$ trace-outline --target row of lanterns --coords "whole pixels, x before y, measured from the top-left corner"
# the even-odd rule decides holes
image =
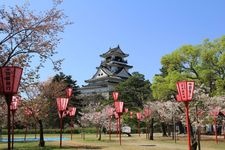
[[[4,67],[0,67],[0,94],[4,95],[6,100],[8,111],[7,115],[8,129],[8,149],[11,149],[10,140],[10,125],[11,127],[10,120],[10,110],[12,110],[13,118],[14,119],[15,110],[17,109],[17,103],[18,103],[16,99],[13,99],[13,95],[17,94],[19,85],[20,82],[23,69],[18,67],[10,66],[6,66]],[[188,104],[192,99],[194,88],[194,82],[192,81],[183,81],[181,82],[177,82],[177,91],[178,89],[177,101],[186,103],[185,104],[186,112],[187,134],[188,132],[188,146],[189,150],[191,149],[190,144],[190,132],[189,113],[189,109]],[[60,121],[60,147],[62,147],[62,120],[65,115],[68,102],[72,94],[72,88],[68,88],[67,90],[66,88],[67,97],[65,98],[57,98],[57,104]],[[118,92],[113,92],[114,104],[117,115],[118,113],[119,126],[120,128],[120,118],[123,112],[123,107],[124,103],[120,101],[118,101]],[[68,109],[69,111],[68,115],[73,116],[75,115],[76,108],[73,107]],[[121,132],[119,129],[120,139],[120,146],[121,144]],[[140,119],[140,115],[138,112],[137,117],[139,121]]]
[[[117,135],[119,132],[119,136],[120,146],[121,144],[121,116],[123,113],[127,113],[128,112],[128,108],[124,108],[124,102],[118,101],[118,97],[119,93],[117,92],[113,92],[112,95],[114,100],[114,104],[115,110],[114,115],[117,121],[117,125],[116,130],[117,128]],[[111,120],[113,113],[113,108],[109,108],[108,113],[110,119],[109,130],[110,130],[109,133],[110,141],[111,139]],[[138,121],[138,131],[140,137],[140,121],[142,118],[143,117],[141,112],[137,112],[136,115],[136,117]],[[144,115],[146,118],[150,117],[151,113],[151,110],[149,108],[145,108],[144,111]],[[134,117],[133,116],[133,112],[130,112],[130,118]]]
[[[14,131],[14,126],[13,124],[12,127],[12,148],[11,145],[11,119],[10,112],[12,112],[12,123],[14,124],[14,116],[17,109],[20,98],[19,96],[16,96],[18,91],[19,86],[23,70],[22,68],[14,66],[2,66],[4,67],[0,67],[0,94],[5,96],[5,98],[7,106],[7,119],[8,139],[8,150],[13,149]],[[57,98],[57,105],[60,121],[60,147],[62,147],[62,121],[63,117],[67,114],[71,117],[71,124],[72,122],[72,117],[75,116],[76,108],[74,107],[68,107],[68,111],[66,111],[67,106],[70,96],[71,98],[72,92],[72,88],[68,88],[67,87],[66,92],[67,97],[65,98]],[[25,109],[25,114],[29,117],[32,113],[32,111],[28,109]],[[72,138],[72,124],[71,126],[71,140]]]
[[[121,116],[123,112],[123,110],[124,102],[118,101],[118,97],[119,93],[117,92],[113,92],[114,105],[116,112],[118,115],[118,121],[117,132],[119,128],[119,134],[120,146],[121,144],[121,129],[120,131],[121,127]]]
[[[19,67],[11,66],[3,66],[5,67],[0,67],[0,94],[5,96],[5,98],[7,105],[7,119],[8,137],[8,150],[12,149],[11,148],[11,134],[10,130],[11,126],[10,106],[12,109],[13,114],[14,114],[16,106],[17,106],[17,102],[13,102],[11,107],[11,101],[12,103],[13,96],[17,94],[19,85],[20,83],[21,78],[23,69]]]
[[[71,118],[71,141],[72,139],[72,129],[73,127],[72,122],[72,118],[74,115],[75,117],[76,109],[75,107],[68,107],[67,109],[67,105],[69,100],[72,95],[72,88],[68,87],[70,88],[66,88],[66,98],[62,97],[60,97],[56,99],[58,111],[59,116],[60,120],[60,149],[62,146],[62,128],[63,118],[67,115],[69,115]]]
[[[16,96],[20,82],[23,69],[19,67],[9,66],[3,66],[5,67],[0,67],[0,94],[4,95],[7,105],[7,116],[8,138],[8,149],[10,150],[11,148],[11,143],[10,141],[11,137],[10,133],[11,122],[10,111],[12,112],[12,116],[13,118],[12,122],[14,122],[14,118],[15,112],[17,109],[18,104],[20,97]],[[186,122],[188,138],[188,149],[191,150],[190,126],[189,117],[189,102],[192,100],[194,88],[194,82],[192,81],[180,81],[176,83],[178,93],[175,99],[179,102],[184,102],[186,111]],[[62,98],[62,97],[57,98],[57,104],[58,112],[60,120],[60,147],[62,147],[62,124],[63,118],[68,114],[71,118],[75,115],[76,111],[76,107],[69,107],[67,108],[68,101],[72,94],[72,88],[68,88],[67,87],[66,92],[67,97],[66,98]],[[117,129],[121,127],[120,122],[121,116],[123,113],[128,111],[128,109],[123,110],[124,102],[118,101],[118,97],[119,93],[117,92],[113,92],[114,105],[116,113],[116,116],[118,116],[118,124]],[[140,136],[140,125],[141,113],[137,113],[136,115],[138,120],[138,124],[139,134]],[[214,113],[213,112],[214,118],[214,122],[216,122],[215,119],[217,115],[218,117],[218,111]],[[13,130],[14,130],[12,127],[12,149],[13,147],[13,137],[14,139]],[[121,144],[121,130],[119,130],[120,146]],[[144,110],[146,114],[150,115],[150,110]],[[112,115],[113,114],[111,109],[110,112],[110,119]],[[72,138],[72,125],[71,127],[71,140]],[[110,128],[110,140],[111,138],[111,126]],[[32,111],[31,113],[29,110],[28,115],[31,115]],[[131,117],[132,116],[132,112],[130,112]],[[71,121],[72,123],[72,118]],[[110,123],[111,125],[111,120]]]
[[[176,85],[178,93],[176,97],[177,102],[183,102],[185,105],[186,120],[187,132],[188,150],[191,150],[191,143],[190,128],[189,109],[189,102],[192,100],[194,92],[194,85],[195,87],[194,81],[180,81],[176,83]],[[116,113],[118,114],[119,118],[119,129],[120,127],[120,116],[122,115],[123,111],[123,102],[119,102],[118,99],[118,92],[113,92],[113,96]],[[216,119],[219,113],[219,111],[218,109],[214,109],[211,113],[214,118],[215,129],[216,143],[218,143],[216,127]],[[138,122],[138,131],[140,137],[140,121],[142,118],[142,114],[139,112],[137,112],[136,115]],[[144,113],[145,117],[149,117],[151,115],[151,111],[149,108],[145,108],[144,111]],[[130,117],[132,117],[132,112],[130,112]],[[121,144],[121,135],[120,136],[120,146]],[[120,132],[118,133],[122,134]],[[118,126],[117,129],[118,131]]]

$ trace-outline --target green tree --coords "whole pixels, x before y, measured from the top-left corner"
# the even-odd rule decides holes
[[[222,95],[224,94],[225,86],[225,42],[225,36],[222,36],[222,37],[213,41],[210,41],[207,39],[204,41],[200,48],[202,52],[201,54],[202,66],[201,75],[201,79],[204,84],[209,90],[210,91],[208,91],[210,95]]]
[[[191,45],[185,45],[169,54],[166,55],[161,58],[161,63],[162,65],[161,74],[156,74],[153,80],[152,89],[154,98],[167,100],[171,98],[172,94],[174,97],[176,93],[176,82],[180,80],[194,80],[197,87],[200,87],[204,89],[206,93],[212,96],[215,95],[219,95],[224,94],[225,87],[225,83],[224,79],[225,75],[224,69],[225,63],[225,35],[219,39],[212,41],[206,40],[201,44],[195,46]]]
[[[149,100],[150,100],[152,96],[151,90],[150,88],[151,84],[148,79],[147,81],[144,76],[144,75],[137,72],[133,72],[131,77],[130,77],[126,80],[123,82],[119,83],[115,90],[119,92],[119,100],[123,101],[125,103],[125,107],[129,108],[131,110],[136,110],[143,109],[144,103]]]

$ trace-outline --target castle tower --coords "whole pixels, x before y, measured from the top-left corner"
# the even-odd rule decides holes
[[[124,53],[120,48],[118,45],[116,48],[111,48],[106,52],[99,56],[103,58],[103,60],[98,68],[97,66],[97,70],[96,72],[91,79],[84,81],[88,84],[80,88],[81,94],[87,95],[92,94],[100,94],[107,98],[109,98],[109,94],[114,90],[114,88],[118,83],[123,81],[132,75],[128,71],[133,67],[127,64],[127,60],[124,59],[130,55]]]

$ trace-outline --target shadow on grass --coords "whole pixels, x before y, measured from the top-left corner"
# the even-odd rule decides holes
[[[157,145],[155,145],[138,145],[140,146],[153,147]]]
[[[74,149],[72,150],[77,149],[91,149],[95,150],[93,149],[99,150],[104,148],[99,146],[82,145],[76,145],[74,146],[64,146],[61,148],[58,146],[53,146],[37,147],[14,147],[14,150],[54,150],[52,149],[56,150],[59,149],[57,150],[62,149]]]

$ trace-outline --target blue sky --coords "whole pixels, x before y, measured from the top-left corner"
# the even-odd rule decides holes
[[[77,84],[81,86],[85,84],[84,80],[90,79],[95,73],[102,59],[98,56],[111,48],[115,47],[119,44],[122,50],[130,55],[127,59],[129,64],[133,66],[130,72],[137,71],[145,75],[145,78],[152,81],[154,75],[158,73],[161,66],[160,61],[161,57],[171,52],[185,44],[200,44],[204,39],[208,38],[212,40],[220,37],[225,34],[225,0],[65,0],[61,7],[65,13],[74,24],[67,26],[65,32],[60,36],[63,38],[57,49],[58,53],[54,58],[65,58],[62,71],[67,75],[71,75],[74,80],[77,80]],[[51,0],[30,0],[32,9],[39,10],[46,9],[51,6]],[[49,63],[41,72],[41,81],[46,80],[50,77],[55,75],[57,72],[51,71],[52,67]],[[1,0],[4,5],[12,5],[28,0]]]

